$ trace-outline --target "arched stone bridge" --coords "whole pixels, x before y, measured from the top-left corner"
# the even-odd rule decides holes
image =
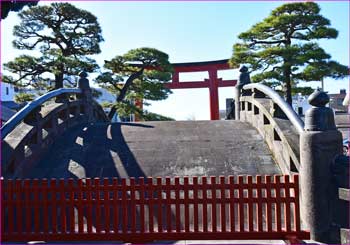
[[[309,126],[310,132],[304,131],[304,123],[276,92],[261,84],[247,84],[240,90],[236,89],[236,121],[160,122],[122,123],[110,123],[101,106],[91,98],[91,91],[84,89],[59,89],[46,94],[30,103],[20,111],[1,128],[2,146],[1,163],[3,179],[43,178],[77,178],[110,177],[127,178],[132,177],[236,175],[292,174],[302,172],[301,184],[303,207],[303,216],[307,217],[311,233],[311,237],[321,241],[333,241],[340,242],[340,238],[348,240],[349,227],[348,220],[344,220],[349,212],[349,182],[349,169],[344,161],[335,161],[336,156],[341,153],[341,134],[336,130],[333,115],[329,109],[315,107],[315,110],[328,115],[326,128],[319,128],[322,117],[316,118]],[[304,142],[305,150],[298,142]],[[331,224],[338,223],[336,230]]]
[[[73,177],[77,178],[96,177],[182,176],[191,175],[211,175],[268,174],[297,172],[299,167],[299,140],[298,131],[280,108],[281,102],[265,96],[261,90],[258,97],[256,95],[259,87],[246,88],[250,95],[241,97],[241,120],[229,121],[163,122],[121,123],[110,123],[99,104],[84,97],[79,89],[65,89],[47,94],[31,103],[2,128],[2,175],[6,178],[45,178],[54,177],[58,178]],[[293,119],[298,118],[290,109],[286,107]],[[56,100],[63,95],[67,96],[65,100]],[[271,89],[266,93],[275,93]]]

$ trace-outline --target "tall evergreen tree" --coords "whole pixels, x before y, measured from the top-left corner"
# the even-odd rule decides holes
[[[104,67],[108,70],[96,78],[96,82],[102,87],[108,90],[112,93],[116,95],[116,101],[112,106],[109,115],[111,119],[117,111],[120,116],[135,114],[141,118],[143,118],[144,111],[132,102],[139,101],[143,101],[144,105],[146,100],[161,100],[166,99],[171,92],[170,90],[164,87],[164,82],[171,80],[172,71],[172,67],[168,59],[169,59],[168,55],[156,49],[150,48],[140,48],[136,49],[132,49],[122,56],[117,56],[109,61],[105,61]]]
[[[321,39],[335,39],[338,35],[338,31],[331,27],[331,22],[320,14],[320,8],[315,2],[298,2],[285,4],[273,10],[269,16],[238,36],[240,41],[233,46],[233,55],[230,61],[231,65],[236,67],[240,64],[245,64],[249,66],[252,73],[252,82],[258,82],[263,81],[271,85],[281,85],[285,93],[287,102],[292,104],[292,87],[296,85],[299,81],[315,81],[323,79],[325,77],[331,77],[337,79],[348,75],[348,67],[331,60],[331,55],[325,52],[315,41]]]
[[[13,32],[16,39],[12,42],[16,48],[23,50],[38,50],[42,53],[40,57],[36,57],[28,55],[22,55],[3,65],[5,69],[10,72],[15,76],[5,74],[2,80],[20,87],[31,85],[34,87],[39,83],[43,84],[47,79],[46,73],[54,75],[54,88],[61,88],[66,75],[77,75],[82,70],[88,72],[92,72],[99,68],[94,60],[87,56],[100,53],[99,43],[103,40],[100,27],[95,16],[89,12],[78,8],[68,3],[52,3],[51,5],[45,6],[36,6],[19,13],[20,20],[20,24],[15,26]]]

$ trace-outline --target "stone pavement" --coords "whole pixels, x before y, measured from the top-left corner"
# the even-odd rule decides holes
[[[140,177],[151,176],[155,177],[162,176],[210,176],[247,174],[251,175],[262,174],[275,174],[280,173],[278,166],[274,163],[268,148],[261,136],[254,128],[247,123],[236,121],[175,121],[171,122],[114,123],[110,124],[105,123],[93,124],[87,127],[79,126],[62,135],[50,148],[39,164],[25,177],[34,178],[65,178],[70,177],[74,178],[97,177]]]

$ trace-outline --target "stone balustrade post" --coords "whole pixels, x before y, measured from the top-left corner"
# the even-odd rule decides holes
[[[242,95],[242,89],[244,85],[251,83],[250,76],[248,70],[249,69],[245,66],[242,66],[239,71],[241,72],[240,76],[239,77],[237,85],[236,84],[234,92],[235,108],[235,120],[240,120],[240,98]],[[244,96],[244,93],[243,94]]]
[[[92,97],[92,91],[89,84],[89,80],[87,78],[88,74],[84,71],[79,73],[78,87],[82,90],[82,94],[81,99],[83,99],[86,112],[85,112],[88,117],[88,121],[90,122],[93,121],[94,115],[93,116]]]
[[[301,185],[301,207],[302,219],[305,223],[311,234],[311,239],[319,242],[332,243],[332,214],[332,199],[334,199],[334,187],[332,179],[332,174],[331,167],[334,160],[339,154],[342,154],[342,135],[336,128],[334,120],[334,115],[332,109],[324,106],[329,102],[329,98],[327,94],[321,91],[316,91],[307,99],[312,106],[305,114],[305,124],[304,131],[300,136],[300,159],[301,165],[300,169]]]

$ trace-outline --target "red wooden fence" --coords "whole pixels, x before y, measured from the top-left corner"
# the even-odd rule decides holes
[[[230,239],[234,240],[253,239],[287,239],[293,237],[301,239],[309,239],[309,232],[301,230],[300,224],[298,175],[294,175],[292,181],[286,176],[257,176],[219,177],[149,178],[111,179],[27,180],[1,180],[2,190],[2,241],[26,241],[33,240],[56,241],[96,241],[100,240],[142,242],[157,240]]]

